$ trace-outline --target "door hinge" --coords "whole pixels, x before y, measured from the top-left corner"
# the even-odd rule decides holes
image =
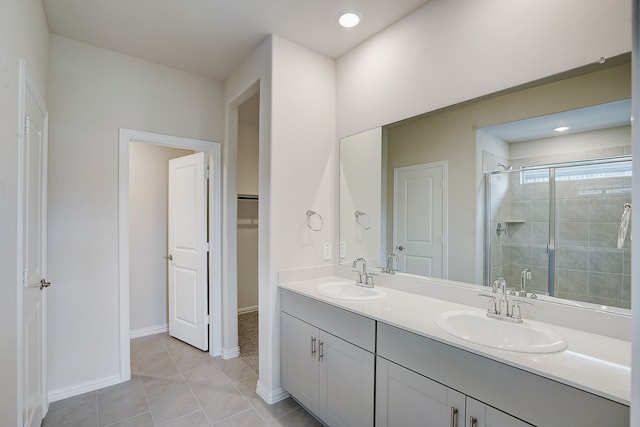
[[[30,132],[30,118],[27,114],[27,116],[25,116],[24,130],[24,134],[28,136]]]
[[[212,323],[212,319],[211,315],[206,315],[205,318],[205,324],[211,325],[210,324]]]
[[[206,166],[204,176],[205,174],[205,179],[208,180],[211,178],[211,173],[210,166]]]
[[[205,251],[207,252],[211,252],[212,250],[212,244],[210,242],[206,242],[205,245]]]

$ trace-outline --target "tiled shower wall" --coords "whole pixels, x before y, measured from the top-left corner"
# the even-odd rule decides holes
[[[628,236],[623,249],[617,249],[617,231],[625,202],[630,202],[631,178],[608,178],[558,182],[556,186],[556,251],[555,296],[574,300],[626,308],[630,308],[630,245]],[[492,177],[491,279],[502,276],[506,278],[509,285],[519,289],[521,272],[527,267],[532,273],[532,287],[539,293],[546,293],[548,289],[548,255],[546,250],[549,234],[549,183],[521,184],[519,171]],[[522,165],[541,164],[569,160],[556,157],[512,160],[515,171]],[[629,154],[629,148],[625,146],[600,152],[582,153],[585,159],[616,155]],[[499,236],[495,232],[498,221],[507,227],[507,233]],[[570,160],[577,160],[575,154]]]

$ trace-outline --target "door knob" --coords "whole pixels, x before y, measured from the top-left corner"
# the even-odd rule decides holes
[[[173,259],[173,257],[170,253],[169,255],[164,257],[166,259],[170,261],[174,260]]]
[[[397,246],[396,245],[396,249],[400,250],[398,251],[403,251],[405,248],[401,245]]]
[[[40,280],[40,289],[43,290],[44,288],[48,288],[51,284],[50,282],[47,282],[44,278]]]

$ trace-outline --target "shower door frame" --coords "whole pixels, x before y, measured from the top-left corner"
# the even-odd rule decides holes
[[[549,236],[547,245],[548,263],[548,288],[549,296],[555,296],[556,253],[556,169],[560,168],[611,163],[632,162],[632,155],[623,155],[608,157],[566,162],[552,163],[536,166],[524,166],[514,170],[499,170],[485,173],[484,210],[485,217],[484,254],[484,285],[489,287],[491,278],[491,236],[492,230],[491,224],[492,220],[491,215],[491,192],[490,177],[493,175],[518,173],[522,173],[526,171],[545,170],[549,170],[549,192],[548,196],[549,200]]]

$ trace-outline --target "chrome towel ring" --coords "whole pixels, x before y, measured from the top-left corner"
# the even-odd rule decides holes
[[[307,225],[310,229],[314,231],[318,231],[322,230],[323,226],[323,220],[322,216],[318,213],[312,210],[307,210],[306,213],[306,221]],[[315,220],[311,219],[313,218],[315,217],[319,218]],[[319,219],[319,223],[318,225],[318,221]]]
[[[369,230],[371,227],[371,220],[368,214],[364,212],[356,210],[355,213],[355,220],[358,225],[360,225],[361,228],[365,230]]]

